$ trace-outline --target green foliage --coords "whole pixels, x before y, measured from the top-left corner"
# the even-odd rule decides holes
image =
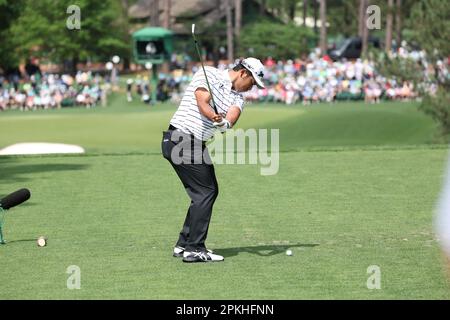
[[[13,21],[17,19],[23,7],[24,1],[22,0],[0,0],[0,37],[1,41],[0,50],[0,69],[7,69],[11,67],[17,66],[19,60],[17,56],[14,51],[15,47],[14,42],[14,38],[10,31],[10,27]]]
[[[428,55],[432,58],[435,59],[439,57],[446,57],[450,55],[450,1],[434,0],[419,0],[414,6],[412,10],[411,22],[414,26],[415,35],[415,39],[420,46],[427,51]]]
[[[378,52],[379,56],[376,66],[380,73],[389,78],[395,79],[399,82],[408,81],[413,83],[414,87],[423,98],[422,102],[419,107],[421,111],[430,116],[437,122],[440,128],[439,136],[435,137],[439,141],[450,141],[450,84],[448,79],[440,80],[435,75],[431,80],[435,82],[437,87],[437,92],[434,94],[424,91],[422,84],[424,83],[424,74],[423,67],[413,60],[408,58],[390,57],[384,53]]]
[[[25,5],[22,13],[12,24],[10,32],[14,39],[17,54],[22,58],[26,58],[31,54],[49,59],[55,62],[61,62],[65,59],[75,59],[84,60],[89,58],[96,59],[107,59],[114,54],[127,55],[129,45],[124,41],[126,32],[121,19],[122,11],[118,2],[113,0],[98,1],[86,0],[67,1],[63,0],[41,0],[37,1],[25,0]],[[66,12],[70,4],[79,6],[81,13],[81,30],[69,30],[66,25],[67,19],[72,15]]]
[[[276,23],[263,22],[248,25],[243,29],[239,43],[239,55],[244,56],[248,55],[249,53],[253,56],[261,58],[271,56],[277,59],[285,59],[297,57],[308,52],[311,47],[313,47],[317,40],[317,37],[312,30],[290,24],[285,25]]]
[[[343,35],[347,37],[353,36],[357,35],[358,29],[358,3],[354,1],[346,0],[337,0],[333,1],[327,1],[327,21],[330,25],[327,31],[329,35]]]
[[[450,3],[447,1],[433,0],[418,0],[414,4],[410,1],[407,2],[408,7],[411,14],[406,24],[408,28],[404,34],[409,42],[413,42],[426,51],[429,62],[435,67],[438,59],[443,59],[450,55],[450,17]],[[431,76],[431,80],[436,84],[437,89],[435,94],[419,91],[419,94],[424,97],[419,109],[434,119],[438,124],[440,128],[440,135],[439,140],[450,141],[450,95],[449,91],[450,87],[449,79],[437,76],[437,69],[434,76]],[[417,85],[424,81],[424,76],[423,67],[411,59],[395,58],[391,58],[381,52],[377,63],[377,67],[381,74],[401,81],[409,81],[414,83],[416,88],[420,90],[424,89]]]
[[[390,57],[384,52],[377,49],[373,49],[369,54],[371,57],[376,56],[379,58],[376,60],[376,67],[380,74],[386,77],[394,79],[400,83],[407,81],[412,82],[417,89],[418,84],[423,81],[424,77],[424,73],[423,68],[417,62],[410,58]]]
[[[447,1],[433,0],[420,0],[414,6],[412,10],[411,20],[414,24],[414,39],[422,48],[426,50],[428,57],[434,65],[438,59],[447,58],[450,54],[450,3]],[[426,95],[420,107],[421,110],[432,117],[439,124],[441,131],[441,137],[443,140],[450,141],[450,92],[449,94],[450,84],[449,79],[444,79],[436,75],[434,80],[437,84],[437,91],[435,95]]]
[[[426,95],[422,103],[419,108],[421,110],[426,114],[430,116],[439,124],[441,137],[437,137],[446,142],[450,142],[450,92],[442,86],[439,86],[437,91],[435,95]]]

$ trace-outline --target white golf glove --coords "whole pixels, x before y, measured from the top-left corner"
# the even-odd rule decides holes
[[[226,130],[231,128],[232,127],[230,122],[227,119],[223,118],[221,122],[213,122],[213,125],[217,128],[222,132],[224,132]]]

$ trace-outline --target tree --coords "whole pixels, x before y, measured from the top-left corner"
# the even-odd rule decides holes
[[[359,12],[354,8],[358,8],[358,4],[359,0],[335,0],[331,1],[327,1],[327,23],[331,26],[327,30],[327,36],[343,36],[348,37],[352,36],[359,35],[358,31],[359,27]]]
[[[412,10],[412,19],[420,28],[416,29],[414,38],[427,53],[427,57],[434,67],[433,81],[438,84],[435,94],[427,94],[420,107],[424,113],[431,116],[440,125],[442,137],[448,142],[450,139],[450,79],[442,71],[443,60],[447,59],[450,55],[450,25],[450,7],[446,1],[434,0],[418,0]]]
[[[19,17],[24,7],[24,0],[0,0],[0,37],[1,41],[0,58],[0,69],[7,71],[12,68],[17,67],[19,63],[19,58],[15,51],[16,46],[15,45],[14,37],[10,30],[11,26]]]
[[[234,26],[235,35],[236,39],[239,39],[241,31],[242,25],[242,0],[235,0],[235,28]]]
[[[66,27],[66,22],[69,16],[66,12],[67,8],[67,2],[62,0],[24,0],[24,6],[20,16],[11,26],[10,32],[15,44],[15,52],[19,58],[24,59],[32,55],[59,63],[68,60],[72,60],[72,71],[75,71],[76,63],[80,60],[92,59],[97,60],[105,60],[116,54],[122,56],[129,55],[129,45],[126,41],[126,30],[120,17],[122,11],[120,2],[113,0],[96,1],[90,0],[78,0],[77,5],[81,11],[81,28],[72,30]]]
[[[123,29],[125,32],[122,33],[124,43],[130,43],[131,39],[130,35],[127,31],[129,30],[130,26],[128,14],[129,7],[130,5],[129,0],[121,0],[122,8],[122,13],[121,17]],[[132,52],[130,47],[127,54],[124,54],[123,61],[123,67],[126,71],[130,69],[130,61]]]
[[[402,0],[396,0],[396,41],[398,46],[400,46],[402,39]]]
[[[281,0],[283,1],[277,0],[260,0],[259,3],[264,5],[264,7],[268,8],[270,12],[280,20],[286,23],[293,23],[296,16],[296,12],[298,4],[304,0]],[[260,15],[264,14],[260,11]],[[318,1],[314,0],[312,1]]]
[[[244,27],[239,42],[239,56],[246,56],[250,53],[254,56],[263,59],[270,56],[276,59],[291,59],[299,57],[303,54],[307,53],[316,45],[317,37],[311,29],[297,26],[290,24],[285,25],[277,23],[267,22],[258,22],[260,23],[250,24]]]
[[[235,34],[237,38],[239,38],[242,25],[242,0],[235,0]]]
[[[317,22],[318,18],[317,9],[318,0],[313,0],[314,17],[314,31],[317,35]]]
[[[437,122],[440,128],[440,137],[437,138],[439,142],[446,142],[450,141],[450,79],[446,76],[443,68],[444,62],[450,54],[450,45],[448,40],[450,37],[450,7],[447,2],[439,0],[416,0],[411,9],[410,23],[412,27],[411,41],[419,45],[421,49],[425,50],[427,59],[427,64],[434,69],[434,73],[430,74],[425,84],[424,66],[409,58],[391,57],[385,54],[378,64],[377,68],[385,76],[397,79],[400,83],[404,81],[408,81],[414,83],[415,90],[418,90],[420,95],[423,99],[419,107],[421,111],[430,116]],[[427,85],[432,82],[435,88],[433,91],[425,90]],[[405,2],[402,3],[406,6],[412,2]],[[408,9],[405,13],[409,13]]]
[[[388,0],[388,6],[386,22],[386,30],[385,47],[386,53],[390,54],[391,50],[392,41],[393,25],[393,14],[394,0]]]
[[[286,9],[288,17],[290,22],[293,22],[295,18],[296,14],[296,9],[298,2],[298,0],[286,0]]]
[[[150,26],[157,27],[160,25],[159,20],[159,0],[147,0],[149,5],[150,10],[149,23]]]
[[[164,14],[163,27],[167,29],[170,29],[171,27],[171,4],[172,0],[165,0],[164,3]]]
[[[306,27],[307,10],[308,1],[309,0],[303,0],[303,26]]]
[[[260,0],[260,10],[259,14],[262,16],[265,12],[266,8],[266,4],[267,0]]]
[[[363,4],[363,8],[362,23],[361,21],[362,27],[362,52],[362,56],[366,56],[368,49],[368,44],[369,30],[367,26],[367,22],[368,18],[367,9],[369,2],[369,0],[360,0]]]
[[[233,63],[234,61],[234,44],[233,31],[232,18],[231,1],[233,0],[225,0],[226,21],[227,23],[227,51],[228,55],[227,58],[229,63]]]
[[[327,21],[326,8],[326,0],[320,0],[320,17],[321,23],[320,44],[320,48],[323,56],[324,55],[325,55],[327,51],[327,29],[326,25]]]
[[[358,22],[359,20],[358,29],[358,33],[359,37],[363,37],[365,21],[365,17],[366,1],[364,0],[359,0],[359,7]]]
[[[415,30],[413,37],[420,46],[427,51],[428,57],[434,62],[439,59],[445,58],[450,56],[450,34],[450,6],[447,1],[431,0],[418,0],[412,9],[411,19],[415,26],[419,26]]]

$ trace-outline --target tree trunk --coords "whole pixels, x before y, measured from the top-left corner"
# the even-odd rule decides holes
[[[260,14],[261,16],[264,15],[266,8],[266,0],[260,0]]]
[[[289,3],[288,13],[290,22],[294,22],[295,17],[296,13],[296,7],[297,1],[293,1],[291,0]]]
[[[320,0],[320,18],[321,22],[320,43],[320,47],[322,56],[326,54],[327,52],[327,29],[326,24],[327,20],[326,9],[326,0]]]
[[[130,58],[127,56],[125,56],[122,61],[123,61],[123,70],[126,71],[130,70]]]
[[[359,23],[358,28],[358,36],[362,38],[363,36],[365,21],[365,0],[359,0],[359,11],[358,18]]]
[[[349,7],[346,5],[344,5],[344,20],[346,27],[346,28],[342,30],[343,33],[345,37],[349,37],[354,32],[347,26],[351,26],[353,18],[352,17],[349,11]]]
[[[122,8],[124,12],[128,14],[128,10],[129,6],[128,0],[121,0]]]
[[[128,0],[121,0],[124,23],[124,25],[125,33],[124,31],[125,37],[125,41],[129,43],[129,32],[128,34],[129,26],[129,20],[128,16],[129,2]],[[130,68],[130,58],[128,52],[123,58],[123,66],[124,70],[129,70]]]
[[[227,52],[228,56],[227,56],[229,64],[234,62],[234,52],[233,41],[234,43],[233,35],[232,14],[231,5],[231,1],[233,0],[225,0],[225,4],[227,28]]]
[[[318,12],[317,8],[318,10],[317,2],[318,0],[313,0],[314,14],[314,32],[316,35],[318,30],[317,25],[318,13],[317,10]]]
[[[165,0],[164,3],[164,16],[163,27],[167,29],[170,29],[171,27],[171,0]]]
[[[154,27],[158,27],[159,25],[159,0],[146,0],[149,1],[150,11],[150,25]]]
[[[152,10],[153,0],[146,0],[146,4],[148,8],[149,12],[148,23],[149,26],[152,26]]]
[[[308,1],[309,0],[303,0],[303,26],[306,27],[307,10]]]
[[[242,22],[242,0],[234,0],[235,2],[235,29],[234,29],[236,41],[236,48],[234,48],[237,53],[239,49],[240,48],[238,48],[241,30]]]
[[[364,4],[364,9],[363,24],[362,29],[363,27],[362,34],[362,48],[361,57],[365,57],[367,53],[368,48],[368,44],[369,30],[367,27],[367,22],[368,18],[367,9],[369,2],[369,0],[363,0]]]
[[[241,30],[242,20],[242,0],[235,0],[235,34],[237,38],[239,38]]]
[[[164,3],[163,8],[163,14],[162,27],[166,29],[170,29],[171,25],[171,4],[172,0],[164,0],[163,3]],[[169,73],[170,71],[170,62],[166,60],[166,61],[162,63],[160,71],[164,73]]]
[[[388,0],[388,8],[386,22],[386,30],[385,47],[386,53],[390,53],[392,45],[392,41],[393,21],[393,14],[394,0]]]
[[[74,76],[75,76],[78,70],[77,67],[77,65],[79,61],[78,55],[76,55],[72,58],[71,69],[71,75]]]
[[[396,3],[396,40],[398,48],[401,44],[402,40],[402,13],[402,2],[401,0],[397,0]]]

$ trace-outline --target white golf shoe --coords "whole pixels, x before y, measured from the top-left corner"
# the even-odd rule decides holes
[[[224,257],[213,253],[208,251],[191,251],[193,252],[184,251],[183,256],[183,262],[191,263],[198,262],[217,262],[224,261]]]
[[[184,247],[176,246],[175,246],[173,250],[173,257],[183,257],[183,253],[185,252],[185,248]],[[207,248],[207,252],[212,254],[213,252],[212,250],[208,249]]]

